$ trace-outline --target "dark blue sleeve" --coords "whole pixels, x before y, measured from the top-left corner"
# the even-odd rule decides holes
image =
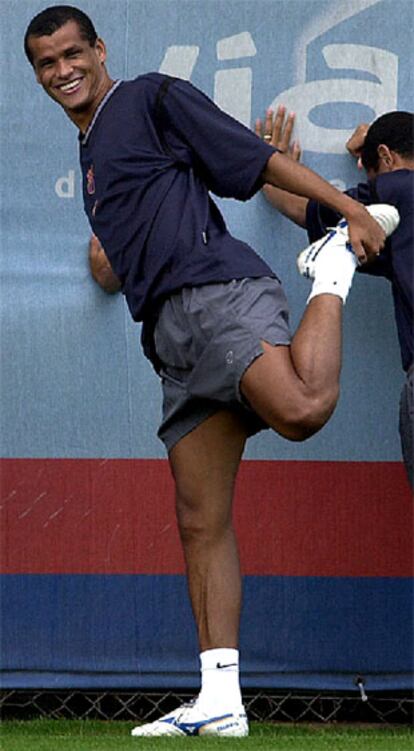
[[[388,265],[381,274],[395,281],[404,292],[405,297],[412,300],[414,275],[413,268],[414,230],[414,170],[402,169],[378,175],[373,182],[375,189],[376,202],[390,204],[396,207],[400,216],[400,221],[397,229],[393,232],[380,255],[379,259],[386,259],[388,250]],[[373,264],[373,269],[368,269],[368,273],[378,273]]]
[[[325,235],[329,228],[334,227],[341,218],[341,215],[329,208],[313,200],[309,200],[307,207],[306,218],[306,226],[310,242],[313,242]],[[356,186],[345,191],[348,195],[364,205],[379,202],[375,189],[375,183],[361,183]],[[389,277],[389,248],[386,246],[380,257],[376,260],[358,267],[358,271],[372,275]]]
[[[169,86],[162,103],[162,123],[166,139],[171,149],[179,154],[184,144],[190,152],[192,166],[210,190],[220,196],[247,200],[263,185],[262,174],[268,160],[276,150],[268,145],[247,128],[219,109],[209,98],[186,81],[175,79]]]
[[[308,201],[306,212],[306,228],[310,242],[314,242],[324,236],[329,228],[335,226],[341,218],[340,214],[312,199]]]
[[[306,226],[311,243],[319,239],[326,233],[328,229],[334,227],[341,218],[341,215],[329,208],[313,200],[309,200],[307,207],[306,220]],[[365,205],[372,203],[378,202],[373,193],[373,186],[369,183],[361,183],[356,186],[345,191],[345,193],[359,202]]]

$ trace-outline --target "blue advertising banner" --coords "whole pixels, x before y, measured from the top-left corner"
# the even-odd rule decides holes
[[[173,525],[173,488],[153,467],[153,460],[166,465],[165,449],[156,435],[161,411],[160,385],[140,347],[140,325],[132,322],[122,295],[108,297],[91,281],[87,257],[90,231],[83,209],[76,129],[41,89],[23,52],[23,37],[30,19],[48,4],[37,0],[2,0],[1,40],[8,62],[0,81],[3,112],[0,136],[2,158],[1,205],[1,341],[0,402],[2,474],[2,680],[5,687],[161,687],[197,686],[197,648],[186,595],[182,563],[175,551],[164,560],[159,532],[151,531],[151,551],[146,554],[150,514],[158,514],[159,530]],[[389,282],[357,275],[345,309],[343,370],[339,405],[327,426],[310,440],[297,445],[265,430],[249,441],[245,455],[257,472],[236,497],[246,554],[246,600],[241,624],[244,685],[350,689],[357,673],[370,676],[372,689],[408,688],[412,668],[411,549],[411,500],[404,476],[398,432],[398,402],[403,378]],[[297,116],[295,135],[303,149],[302,161],[344,191],[362,178],[344,145],[358,123],[394,109],[413,110],[414,6],[409,0],[79,0],[108,48],[107,66],[113,78],[130,79],[153,70],[190,80],[224,110],[251,129],[267,108],[282,103]],[[289,299],[292,329],[299,323],[309,286],[296,272],[296,255],[307,243],[306,233],[279,215],[260,193],[246,203],[215,197],[232,233],[253,246],[279,276]],[[260,556],[260,535],[249,542],[247,516],[258,483],[262,484],[261,514],[267,506],[278,511],[287,536],[282,542],[269,519],[267,545],[286,553],[270,557],[269,565],[253,565]],[[312,557],[313,543],[289,557],[290,538],[306,526],[317,540],[329,539],[328,555]],[[104,492],[100,467],[115,472],[102,516],[95,517]],[[124,547],[128,532],[118,510],[136,522],[137,549]],[[83,475],[87,461],[97,460],[92,474]],[[107,543],[104,553],[94,545],[101,534]],[[133,514],[134,503],[145,510],[137,521]],[[314,528],[303,509],[322,525]],[[111,545],[124,552],[111,557]]]

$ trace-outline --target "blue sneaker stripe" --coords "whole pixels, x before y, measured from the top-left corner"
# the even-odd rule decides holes
[[[204,720],[197,722],[192,722],[188,723],[184,722],[181,722],[175,718],[167,718],[159,721],[168,724],[175,726],[187,736],[197,736],[199,732],[203,727],[212,723],[224,720],[232,717],[233,715],[231,713],[227,713],[227,714],[219,716],[208,718]]]
[[[336,234],[336,230],[332,228],[326,236],[325,240],[324,241],[317,249],[317,251],[314,256],[312,260],[314,260],[322,249]]]

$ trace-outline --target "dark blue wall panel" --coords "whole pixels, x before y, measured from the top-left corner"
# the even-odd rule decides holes
[[[7,604],[2,621],[3,688],[39,687],[48,688],[141,688],[198,687],[197,645],[183,576],[4,575],[1,584],[2,602]],[[410,580],[386,578],[250,577],[244,579],[245,599],[241,632],[242,679],[244,687],[299,688],[353,690],[356,675],[363,674],[367,690],[406,689],[411,685],[412,645],[412,586]]]

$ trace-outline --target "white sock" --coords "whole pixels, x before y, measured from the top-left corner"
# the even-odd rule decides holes
[[[307,301],[308,302],[316,296],[322,294],[332,294],[340,297],[344,304],[351,287],[354,274],[358,264],[358,260],[354,253],[346,248],[343,235],[339,235],[338,242],[333,245],[333,241],[331,241],[326,251],[322,250],[315,266],[315,277],[310,294]]]
[[[315,277],[311,292],[307,302],[317,295],[326,293],[337,295],[345,302],[352,283],[353,277],[358,261],[352,249],[348,250],[345,243],[348,238],[348,231],[346,222],[342,219],[338,226],[339,231],[327,243],[327,247],[322,247],[315,263]],[[400,220],[399,213],[395,207],[387,204],[374,204],[366,207],[368,211],[383,229],[387,237],[397,228]]]
[[[239,650],[230,648],[220,648],[203,651],[200,655],[201,667],[201,689],[198,699],[198,703],[204,711],[211,712],[224,711],[240,707],[242,701],[239,678]]]

